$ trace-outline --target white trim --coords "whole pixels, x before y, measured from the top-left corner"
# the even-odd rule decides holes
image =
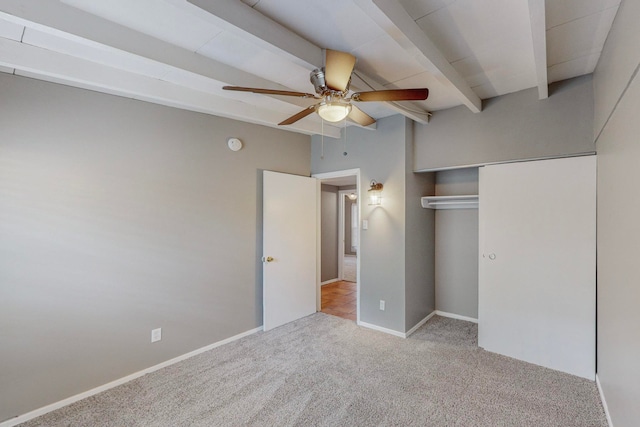
[[[334,178],[339,178],[348,176],[359,175],[361,169],[357,168],[353,169],[338,171],[321,173],[313,174],[312,177],[322,180]]]
[[[400,332],[386,328],[371,324],[364,322],[357,321],[357,325],[370,329],[382,332],[402,338],[406,338],[405,333]]]
[[[185,360],[202,353],[237,340],[260,331],[264,328],[260,326],[198,349],[126,376],[108,383],[51,404],[45,406],[22,415],[0,422],[0,427],[12,427],[68,405],[110,389],[128,382],[147,374]]]
[[[604,394],[599,378],[598,374],[596,374],[595,379],[596,377],[596,382],[599,393],[609,427],[613,427],[613,423],[611,418]]]
[[[476,323],[478,323],[478,319],[460,315],[452,313],[444,312],[436,309],[435,314],[440,316],[445,317],[461,320]]]
[[[555,159],[578,157],[596,155],[596,151],[589,151],[589,152],[555,155],[522,159],[516,159],[481,163],[461,165],[446,167],[425,168],[412,171],[415,173],[432,172],[460,169],[481,167],[489,165],[506,164],[524,162]]]
[[[408,337],[435,315],[438,313],[434,310],[428,315],[423,319],[420,321],[413,327],[408,331],[405,334],[405,338]]]
[[[436,310],[432,312],[405,333],[400,332],[368,323],[359,321],[356,323],[360,326],[375,330],[399,337],[403,338],[407,338],[419,328],[423,325],[434,316],[437,315],[450,318],[467,321],[475,323],[478,323],[478,319],[473,318]]]
[[[322,282],[321,281],[321,286],[327,285],[333,283],[340,281],[339,277],[334,279],[332,279]]]
[[[418,322],[415,326],[405,333],[400,332],[368,323],[364,322],[357,322],[358,325],[364,327],[382,332],[402,338],[406,338],[408,337],[419,328],[435,315],[439,312],[433,311],[423,319]]]
[[[321,219],[322,215],[321,206],[321,180],[316,179],[316,311],[319,312],[322,310],[321,296],[322,298],[321,267]]]

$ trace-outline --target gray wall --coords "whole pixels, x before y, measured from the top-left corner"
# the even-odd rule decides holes
[[[412,319],[422,313],[429,314],[429,301],[433,299],[434,289],[429,287],[432,283],[433,271],[427,271],[433,258],[433,236],[421,236],[423,225],[417,221],[429,221],[429,214],[420,208],[408,213],[407,204],[413,201],[419,205],[419,196],[434,190],[427,177],[419,176],[409,183],[408,176],[414,176],[407,161],[413,158],[406,152],[411,146],[411,122],[402,116],[398,115],[379,120],[376,132],[358,128],[350,128],[347,133],[347,156],[343,155],[345,141],[325,141],[324,158],[321,158],[321,144],[319,135],[312,138],[312,173],[318,173],[361,168],[361,220],[369,220],[369,230],[361,230],[360,270],[360,299],[361,321],[400,332],[407,331],[407,313]],[[373,207],[366,204],[368,184],[373,179],[384,184],[382,206]],[[424,307],[407,307],[405,286],[408,293],[417,300],[416,305],[424,303]],[[386,311],[379,310],[379,300],[386,300]],[[426,290],[415,288],[424,285]],[[429,230],[431,225],[427,224],[424,229]],[[423,272],[425,276],[413,277]],[[411,234],[411,240],[406,239]],[[411,246],[416,241],[416,247]]]
[[[312,137],[311,158],[311,169],[313,174],[357,168],[361,169],[361,190],[360,199],[365,201],[369,182],[373,179],[384,184],[382,207],[372,207],[363,202],[361,209],[362,220],[369,220],[369,230],[361,230],[360,273],[360,320],[397,331],[404,331],[404,226],[405,222],[404,197],[405,172],[404,151],[405,140],[403,115],[378,120],[378,127],[375,132],[353,127],[349,128],[347,134],[347,150],[348,155],[344,156],[344,141],[325,139],[324,150],[324,159],[321,158],[321,138],[317,136]],[[386,311],[379,311],[379,300],[386,300]]]
[[[435,309],[435,216],[433,210],[421,208],[421,197],[435,194],[435,173],[425,173],[417,174],[412,172],[412,166],[414,161],[413,138],[413,122],[406,121],[405,162],[405,194],[405,216],[405,331],[410,330]]]
[[[506,161],[517,159],[528,159],[589,152],[593,152],[593,87],[591,75],[552,84],[550,88],[551,96],[545,100],[538,100],[538,93],[536,88],[485,100],[482,113],[472,113],[464,106],[434,112],[429,124],[415,126],[415,156],[414,170],[429,170]]]
[[[606,43],[594,76],[596,91],[595,101],[597,146],[598,154],[598,192],[597,231],[598,253],[597,280],[598,334],[597,371],[613,423],[617,427],[637,426],[640,415],[640,338],[640,270],[637,265],[640,254],[640,228],[637,223],[640,216],[640,198],[638,190],[640,179],[640,145],[638,138],[640,127],[638,116],[640,109],[640,79],[637,75],[640,65],[640,28],[637,23],[640,18],[640,1],[623,0]],[[600,135],[600,127],[608,121]]]
[[[436,309],[442,311],[478,319],[478,259],[479,251],[478,242],[479,234],[477,209],[453,209],[451,210],[437,210],[435,216],[435,245],[436,249],[435,262],[435,277]],[[478,168],[470,168],[436,172],[436,195],[465,195],[478,194]]]
[[[261,325],[262,321],[261,232],[261,169],[310,175],[310,138],[302,135],[0,73],[0,358],[0,421],[19,415]],[[233,135],[245,141],[245,148],[235,154],[226,147],[226,139]],[[163,341],[150,344],[150,330],[161,326],[163,330]]]
[[[479,190],[479,168],[463,168],[465,169],[460,169],[440,171],[436,172],[436,195],[440,196],[455,195],[477,195]]]
[[[338,214],[339,210],[338,199],[338,187],[324,184],[321,187],[321,280],[322,282],[338,278]]]

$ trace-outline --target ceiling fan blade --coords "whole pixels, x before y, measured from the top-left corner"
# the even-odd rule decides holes
[[[429,92],[428,88],[419,88],[415,89],[408,89],[386,90],[363,92],[353,94],[351,98],[353,100],[362,102],[377,101],[399,101],[422,100],[427,99]]]
[[[305,117],[311,114],[315,111],[315,106],[311,106],[281,122],[277,125],[288,125],[292,124]]]
[[[354,105],[352,105],[352,108],[348,118],[361,125],[362,126],[369,126],[377,121],[371,117],[358,108]]]
[[[333,90],[340,91],[344,91],[349,83],[356,61],[356,57],[346,52],[337,51],[326,49],[325,72],[325,80],[327,87]]]
[[[275,90],[256,88],[252,88],[233,86],[223,86],[224,90],[236,91],[249,92],[261,94],[266,94],[288,96],[292,96],[306,98],[315,98],[315,95],[307,93],[298,92],[292,91],[287,91]]]

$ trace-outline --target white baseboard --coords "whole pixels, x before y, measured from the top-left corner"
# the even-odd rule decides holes
[[[360,326],[370,329],[382,332],[399,337],[404,338],[406,338],[406,335],[404,333],[386,328],[371,324],[364,322],[359,321],[357,324]]]
[[[603,390],[602,389],[598,375],[596,373],[596,382],[597,386],[600,396],[605,413],[606,417],[609,427],[613,427],[613,425],[608,408],[604,394]]]
[[[339,277],[334,279],[332,279],[322,282],[321,281],[321,286],[327,285],[333,283],[340,281]]]
[[[440,316],[445,317],[461,320],[476,323],[478,323],[478,319],[460,315],[452,313],[444,312],[436,309],[435,314]]]
[[[423,319],[420,321],[413,327],[408,331],[405,333],[405,337],[408,337],[419,328],[423,325],[436,314],[436,311],[433,311]]]
[[[145,369],[108,383],[40,408],[19,416],[0,422],[0,427],[12,427],[32,419],[99,393],[123,384],[147,374],[174,364],[215,348],[263,330],[262,326],[250,330],[195,350]]]
[[[364,327],[386,333],[397,337],[406,338],[427,322],[432,317],[438,313],[434,311],[428,315],[408,331],[404,333],[386,328],[375,325],[368,323],[359,321],[357,324]]]

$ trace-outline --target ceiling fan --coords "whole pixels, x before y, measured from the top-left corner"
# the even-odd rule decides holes
[[[279,123],[279,125],[290,125],[314,112],[318,113],[324,120],[331,122],[339,122],[347,117],[362,126],[366,126],[376,123],[374,119],[352,104],[352,101],[360,102],[381,101],[401,101],[426,100],[429,92],[427,88],[384,90],[362,92],[354,93],[348,98],[349,87],[356,60],[355,56],[345,52],[330,50],[326,49],[325,68],[313,70],[310,75],[310,80],[315,89],[316,94],[297,92],[233,86],[223,86],[224,90],[240,91],[253,93],[278,95],[317,99],[321,101],[304,109],[298,113]]]

